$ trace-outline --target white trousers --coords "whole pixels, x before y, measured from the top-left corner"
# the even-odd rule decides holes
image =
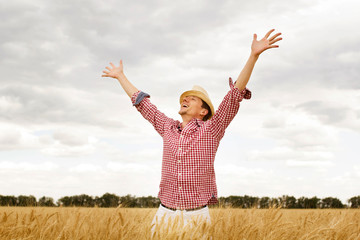
[[[211,224],[211,220],[208,206],[198,210],[189,211],[185,210],[178,210],[174,211],[166,208],[161,205],[160,205],[156,213],[152,222],[152,235],[154,232],[157,224],[159,224],[162,220],[163,219],[164,224],[168,223],[170,219],[174,220],[177,217],[183,220],[184,226],[185,227],[191,220],[200,221],[205,221]]]

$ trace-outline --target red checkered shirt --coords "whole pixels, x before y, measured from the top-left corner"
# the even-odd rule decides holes
[[[194,118],[181,130],[181,123],[168,117],[157,109],[155,105],[150,102],[148,94],[144,99],[144,93],[139,91],[132,96],[131,100],[141,114],[153,125],[155,129],[163,138],[163,155],[160,188],[158,196],[162,204],[168,207],[176,209],[190,209],[217,203],[217,191],[214,167],[214,162],[217,149],[226,129],[237,113],[241,102],[243,98],[247,99],[251,99],[251,93],[247,88],[241,91],[233,85],[232,78],[229,78],[230,90],[225,96],[218,109],[210,120],[204,121]]]

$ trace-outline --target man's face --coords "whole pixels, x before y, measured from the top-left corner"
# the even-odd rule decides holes
[[[203,103],[201,99],[195,96],[190,96],[192,95],[184,97],[184,98],[181,104],[179,114],[183,116],[183,115],[187,115],[192,117],[193,118],[197,118],[201,119],[206,115],[207,111],[206,109],[202,108],[202,105]],[[206,111],[204,116],[204,111]]]

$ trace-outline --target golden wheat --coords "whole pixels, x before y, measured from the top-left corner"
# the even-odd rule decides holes
[[[153,236],[151,234],[151,222],[157,209],[141,209],[119,208],[114,209],[94,208],[60,208],[20,207],[0,207],[0,239],[27,239],[31,240],[52,239],[169,239],[241,239],[292,240],[338,239],[351,240],[360,240],[360,209],[326,210],[295,210],[271,208],[267,209],[244,209],[216,208],[210,209],[211,218],[211,224],[201,223],[194,223],[185,227],[180,227],[181,223],[174,221],[166,225],[158,225]]]

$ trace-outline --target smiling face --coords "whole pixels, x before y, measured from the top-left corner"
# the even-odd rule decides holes
[[[191,96],[185,96],[180,106],[180,110],[179,113],[183,118],[186,117],[191,119],[194,118],[203,119],[203,118],[208,112],[209,111],[202,107],[203,103],[203,101],[198,97],[189,95]]]

